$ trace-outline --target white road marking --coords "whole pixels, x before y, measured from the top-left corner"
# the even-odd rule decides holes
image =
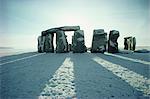
[[[150,62],[145,61],[137,59],[134,59],[122,56],[114,54],[108,53],[104,53],[104,54],[112,56],[123,59],[131,61],[140,63],[145,64],[150,66]]]
[[[131,86],[137,90],[142,91],[145,96],[146,96],[150,95],[150,79],[147,78],[128,69],[123,67],[120,65],[115,64],[105,60],[101,58],[96,56],[97,57],[91,58],[96,62],[110,71],[114,74],[122,79],[126,82],[130,84]]]
[[[17,59],[3,63],[0,63],[0,66],[3,65],[15,62],[26,59],[30,58],[44,54],[46,53],[40,53],[38,54],[37,54],[25,57]]]
[[[66,58],[62,65],[60,67],[55,73],[53,76],[45,86],[45,87],[41,93],[39,97],[39,99],[69,99],[67,98],[72,99],[76,99],[75,85],[74,80],[74,65],[72,61],[71,62],[70,58]]]

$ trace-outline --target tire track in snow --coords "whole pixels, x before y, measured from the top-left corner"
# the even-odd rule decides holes
[[[38,56],[46,53],[40,53],[38,54],[37,54],[25,57],[17,59],[10,61],[2,63],[0,63],[0,66],[3,65],[15,62],[20,61],[26,59],[27,59]]]
[[[76,92],[74,80],[74,65],[72,61],[71,62],[70,58],[66,58],[62,65],[60,67],[55,73],[53,76],[45,86],[45,87],[41,93],[39,97],[39,99],[65,99],[67,98],[72,99],[76,99]]]
[[[129,84],[134,88],[139,91],[144,92],[142,93],[146,96],[149,96],[150,94],[150,79],[147,78],[128,69],[123,67],[123,66],[116,64],[112,63],[101,58],[96,56],[95,55],[92,59],[99,64],[110,71],[114,74],[119,77],[123,80]]]
[[[111,56],[112,56],[126,60],[127,60],[140,63],[145,64],[149,66],[150,66],[150,62],[145,61],[137,59],[134,59],[122,56],[118,55],[105,52],[104,54]]]

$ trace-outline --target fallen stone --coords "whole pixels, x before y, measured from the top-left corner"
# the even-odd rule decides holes
[[[150,53],[150,51],[146,49],[142,49],[140,50],[136,50],[133,52],[140,53]]]

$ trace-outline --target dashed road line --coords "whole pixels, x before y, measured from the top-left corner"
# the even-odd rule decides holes
[[[139,91],[144,92],[142,93],[146,96],[149,96],[150,94],[150,79],[147,78],[139,74],[128,69],[123,67],[123,66],[116,64],[110,62],[103,59],[99,57],[95,56],[94,58],[91,58],[96,62],[110,71],[114,74],[119,77],[123,80],[129,84],[134,88]]]
[[[72,61],[71,62],[70,58],[67,57],[63,63],[60,67],[55,73],[53,76],[45,86],[45,87],[41,93],[39,97],[39,99],[76,99],[76,92],[74,78],[75,78],[74,75],[74,65]]]
[[[17,59],[3,63],[0,63],[0,66],[3,65],[15,62],[20,61],[26,59],[27,59],[41,55],[46,54],[44,53],[40,53],[38,54],[29,56]]]
[[[114,54],[108,53],[103,53],[110,56],[112,56],[123,59],[131,61],[140,63],[145,64],[149,66],[150,66],[150,62],[137,59],[134,59],[122,56]]]

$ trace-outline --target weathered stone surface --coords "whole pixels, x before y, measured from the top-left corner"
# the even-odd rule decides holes
[[[43,52],[45,51],[45,45],[44,47],[45,40],[45,36],[39,36],[38,39],[38,52],[42,53]]]
[[[68,44],[68,51],[72,51],[72,44]]]
[[[57,33],[55,32],[60,30],[57,28],[52,28],[45,31],[42,31],[41,35],[44,36],[50,34]]]
[[[53,28],[43,31],[42,31],[41,35],[38,39],[38,52],[54,52],[53,39],[54,33],[56,33],[56,52],[59,53],[68,52],[68,47],[70,47],[69,52],[70,50],[71,52],[72,48],[71,46],[68,46],[68,44],[65,33],[63,32],[68,31],[76,31],[80,30],[80,27],[78,26],[62,26],[64,27],[59,27]],[[84,38],[78,38],[79,43],[80,42],[83,42]]]
[[[94,30],[93,33],[92,47],[91,50],[92,53],[97,52],[101,52],[102,53],[106,51],[107,37],[107,33],[104,32],[104,29],[96,29],[98,30]]]
[[[136,39],[137,38],[133,37],[133,52],[136,48]]]
[[[65,31],[75,31],[80,30],[80,27],[78,26],[63,26],[65,27],[61,27],[58,29]]]
[[[134,52],[136,45],[136,38],[131,36],[129,37],[125,37],[124,40],[124,49],[127,50],[133,50]]]
[[[49,34],[45,36],[45,43],[44,44],[45,48],[45,52],[54,52],[53,39],[53,34]]]
[[[118,51],[118,44],[117,40],[119,36],[119,31],[113,30],[111,31],[110,31],[108,43],[108,52],[111,53],[117,53]]]
[[[61,53],[68,52],[68,44],[65,33],[63,32],[65,31],[57,31],[56,34],[56,51],[57,53]]]
[[[43,31],[41,35],[44,36],[48,34],[55,33],[58,31],[75,31],[80,30],[80,27],[78,26],[65,26],[61,27],[58,27],[49,29],[45,31]]]
[[[72,44],[73,46],[72,47],[74,48],[72,49],[74,53],[82,53],[86,51],[86,48],[84,40],[84,31],[82,30],[78,30],[74,32],[74,36],[72,38]]]

